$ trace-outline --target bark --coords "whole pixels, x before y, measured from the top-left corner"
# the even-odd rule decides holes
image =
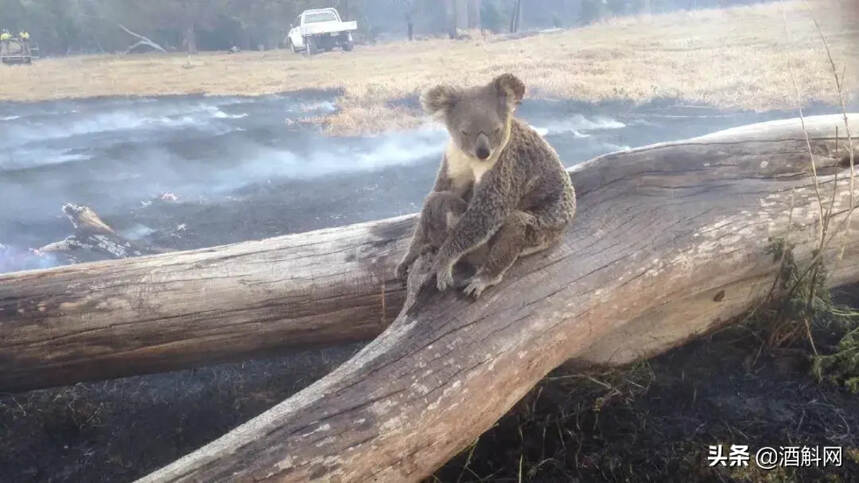
[[[550,370],[571,358],[584,365],[619,364],[651,356],[734,318],[767,297],[779,264],[767,251],[771,238],[788,236],[800,263],[807,263],[817,245],[818,206],[804,139],[797,119],[731,130],[682,142],[658,145],[603,156],[575,168],[572,174],[579,193],[579,214],[560,247],[519,261],[500,284],[475,303],[453,292],[425,291],[386,331],[345,364],[311,386],[226,435],[142,480],[147,482],[232,480],[415,481],[428,475],[485,431]],[[845,152],[833,149],[837,116],[807,119],[824,200],[836,189],[830,241],[823,251],[833,285],[859,280],[859,248],[853,242],[859,221],[847,222],[850,201]]]

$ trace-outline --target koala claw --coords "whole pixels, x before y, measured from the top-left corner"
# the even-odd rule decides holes
[[[480,280],[472,280],[463,290],[464,293],[476,299],[479,297],[485,288],[487,288],[486,283]]]
[[[480,297],[484,290],[497,284],[499,280],[489,280],[483,275],[478,274],[471,278],[466,286],[463,290],[464,293],[476,299]]]

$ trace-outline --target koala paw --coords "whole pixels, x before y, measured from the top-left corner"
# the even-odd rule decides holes
[[[454,282],[453,273],[453,267],[450,265],[444,265],[436,271],[437,289],[440,291],[444,291],[448,288],[452,286]]]

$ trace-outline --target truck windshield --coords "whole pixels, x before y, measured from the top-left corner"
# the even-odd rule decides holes
[[[337,21],[337,18],[333,12],[318,12],[316,13],[309,13],[305,14],[304,23],[315,23],[322,22]]]

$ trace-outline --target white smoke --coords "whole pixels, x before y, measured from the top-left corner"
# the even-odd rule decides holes
[[[537,132],[543,136],[549,135],[566,134],[571,134],[577,137],[588,137],[590,132],[597,131],[619,129],[625,128],[626,124],[617,120],[603,116],[597,116],[590,119],[580,114],[576,114],[560,120],[552,121],[542,125],[536,124],[534,127]]]

